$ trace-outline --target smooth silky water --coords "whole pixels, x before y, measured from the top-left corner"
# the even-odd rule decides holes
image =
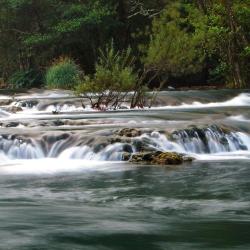
[[[248,92],[218,91],[216,96],[214,92],[196,92],[165,92],[160,95],[161,102],[151,110],[124,110],[104,113],[88,110],[80,111],[79,101],[66,92],[59,93],[47,92],[43,93],[21,94],[14,101],[7,104],[5,96],[0,97],[3,101],[0,122],[0,250],[84,249],[97,250],[141,249],[145,250],[176,249],[250,249],[250,96]],[[185,153],[195,158],[192,163],[186,163],[180,166],[143,166],[121,161],[124,149],[135,154],[138,141],[158,150]],[[112,137],[111,132],[126,127],[134,127],[146,130],[143,134],[129,143],[102,144],[104,139]],[[18,105],[29,98],[37,101],[34,106],[24,107],[22,112],[13,114],[8,111],[9,106]],[[56,99],[56,108],[64,107],[58,115],[51,114]],[[193,125],[202,126],[203,130],[192,130]],[[70,109],[64,104],[70,100]],[[103,146],[97,148],[97,143]]]

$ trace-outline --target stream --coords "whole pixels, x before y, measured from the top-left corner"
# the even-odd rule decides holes
[[[127,109],[126,104],[119,110],[102,112],[91,109],[84,100],[76,97],[69,91],[53,91],[32,90],[18,93],[0,92],[0,250],[7,250],[83,250],[122,250],[209,249],[250,249],[250,90],[164,91],[160,93],[154,106],[149,109]],[[129,162],[123,155],[131,155],[143,151],[177,152],[193,158],[193,162],[187,162],[177,166],[158,166]],[[138,133],[132,136],[124,136],[122,131],[126,128],[133,129]]]

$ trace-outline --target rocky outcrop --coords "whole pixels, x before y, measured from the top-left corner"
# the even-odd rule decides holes
[[[144,152],[136,153],[132,155],[129,161],[133,163],[139,163],[157,165],[179,165],[186,161],[192,161],[193,159],[189,157],[184,156],[184,155],[173,152],[164,152],[158,151],[156,152]],[[125,158],[128,158],[127,154],[126,156],[125,154]]]

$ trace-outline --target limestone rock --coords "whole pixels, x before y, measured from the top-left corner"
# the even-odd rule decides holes
[[[137,137],[141,135],[142,133],[139,129],[133,128],[124,128],[117,132],[117,135],[126,137]]]
[[[183,163],[185,161],[192,161],[193,159],[189,157],[184,157],[183,155],[173,152],[164,152],[159,151],[155,152],[146,152],[133,154],[130,160],[130,162],[135,163],[151,164],[156,165],[179,165]]]

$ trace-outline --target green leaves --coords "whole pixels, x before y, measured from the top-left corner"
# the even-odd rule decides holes
[[[90,4],[84,5],[74,4],[70,6],[70,8],[63,13],[63,19],[59,22],[52,28],[55,32],[64,33],[71,32],[75,32],[79,30],[81,28],[87,25],[99,25],[102,23],[103,19],[111,15],[112,15],[112,13],[108,6],[104,6],[100,5],[98,1],[97,2],[93,2]]]
[[[41,72],[34,70],[25,70],[27,71],[21,70],[12,75],[9,80],[10,83],[12,88],[15,89],[23,89],[32,88],[32,87],[41,85],[43,82],[43,77],[41,73]]]
[[[32,68],[39,69],[45,69],[53,59],[63,55],[68,55],[76,59],[85,71],[92,74],[98,68],[100,79],[116,79],[129,79],[134,71],[129,71],[134,62],[132,58],[136,57],[136,62],[137,71],[142,72],[144,68],[151,73],[158,73],[159,80],[171,76],[184,79],[190,74],[202,74],[205,78],[209,72],[213,72],[217,75],[222,73],[222,77],[210,76],[214,79],[226,79],[230,82],[235,80],[237,74],[241,76],[242,80],[238,80],[239,85],[250,81],[249,75],[250,8],[249,1],[234,0],[229,7],[221,1],[201,1],[142,0],[138,1],[123,0],[119,1],[111,0],[0,0],[0,76],[6,79],[16,71],[20,69],[28,70]],[[106,43],[113,39],[121,52],[112,49],[99,51]],[[133,52],[128,50],[122,49],[132,47]]]
[[[75,85],[79,83],[82,75],[83,74],[78,65],[71,59],[66,57],[62,57],[55,61],[51,67],[47,70],[45,78],[46,80],[46,86],[49,88],[72,89],[73,89]]]
[[[149,45],[147,57],[145,61],[147,67],[157,70],[165,72],[174,76],[193,73],[201,70],[205,56],[204,54],[205,44],[204,45],[206,31],[205,28],[205,24],[206,20],[197,9],[190,8],[190,4],[183,5],[175,3],[168,6],[164,11],[160,17],[155,19],[153,23],[153,34]]]
[[[85,77],[85,80],[77,88],[77,92],[81,93],[92,92],[104,93],[106,91],[114,91],[119,92],[124,91],[124,92],[133,90],[137,81],[137,76],[134,70],[134,57],[131,55],[132,53],[131,49],[129,48],[123,51],[116,51],[112,41],[111,44],[106,46],[105,50],[100,50],[100,55],[98,61],[96,65],[96,71],[93,77]]]

